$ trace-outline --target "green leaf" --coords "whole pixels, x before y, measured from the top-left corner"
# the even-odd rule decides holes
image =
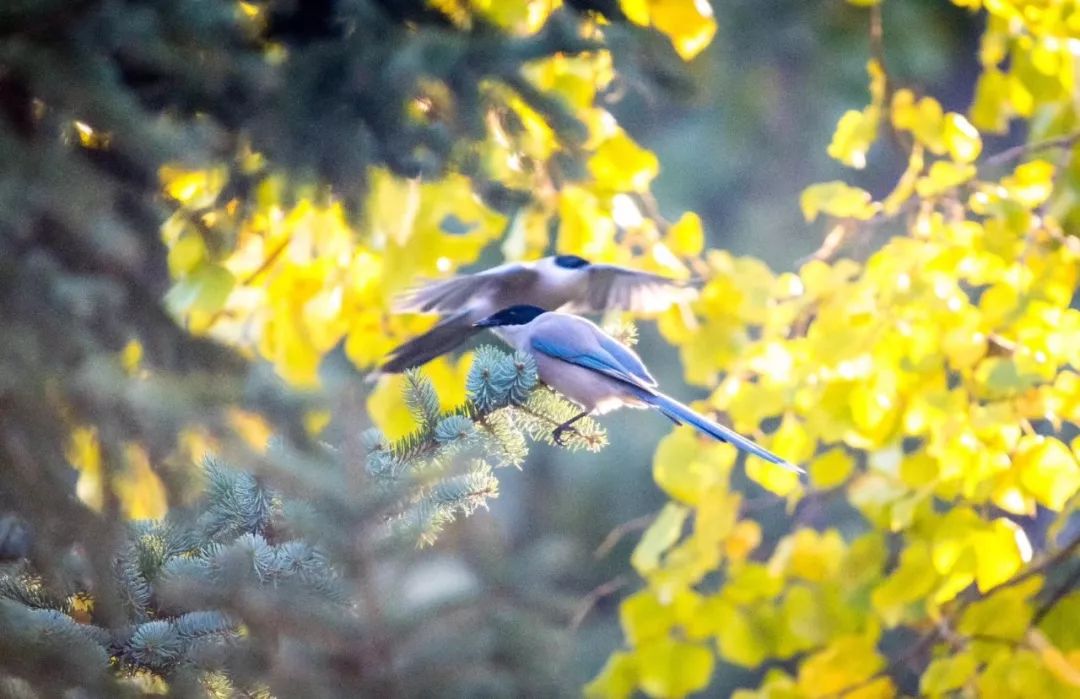
[[[1066,652],[1080,649],[1080,595],[1080,591],[1074,591],[1057,602],[1046,615],[1041,622],[1039,627],[1059,649]]]
[[[165,295],[165,303],[172,312],[178,315],[193,311],[208,313],[214,313],[223,307],[235,284],[235,279],[231,272],[219,265],[208,263],[202,263],[187,276],[176,283]]]
[[[680,537],[684,524],[690,509],[672,502],[668,502],[654,521],[645,532],[632,554],[631,563],[638,572],[644,576],[659,567],[661,557]]]

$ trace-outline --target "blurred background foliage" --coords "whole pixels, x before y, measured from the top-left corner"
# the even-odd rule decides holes
[[[127,673],[127,691],[152,691],[161,675],[179,692],[315,694],[576,694],[611,696],[709,694],[742,696],[1067,695],[1080,685],[1080,643],[1068,621],[1076,615],[1076,310],[1075,57],[1080,17],[1071,2],[909,0],[807,3],[754,0],[332,2],[22,2],[0,8],[0,231],[4,338],[0,368],[3,547],[9,566],[1,624],[14,629],[6,691],[115,690],[90,649],[50,675],[62,643],[101,643]],[[416,376],[360,380],[394,345],[429,326],[431,318],[390,314],[390,298],[422,279],[558,251],[707,282],[699,303],[640,321],[640,350],[665,388],[703,403],[811,472],[805,483],[692,436],[645,414],[606,417],[608,445],[593,455],[538,447],[521,468],[497,473],[439,451],[472,430],[454,409],[477,397],[468,356],[438,359]],[[336,626],[322,599],[302,598],[319,627],[272,613],[301,599],[265,591],[313,545],[319,553],[304,584],[321,583],[327,555],[350,613]],[[426,549],[388,537],[382,521],[402,501],[424,520],[490,506],[449,527]],[[503,465],[525,459],[521,435],[544,431],[521,421],[470,446]],[[209,489],[198,462],[215,452],[258,479]],[[225,660],[227,674],[178,674],[239,639],[255,641]],[[184,568],[203,588],[161,577],[176,553],[206,565]],[[284,515],[286,502],[316,503],[314,516]],[[247,555],[260,576],[254,581],[232,568]],[[55,633],[60,646],[34,645],[34,629]],[[217,512],[230,527],[190,528]],[[145,581],[151,602],[129,604]],[[174,524],[125,525],[167,515]]]

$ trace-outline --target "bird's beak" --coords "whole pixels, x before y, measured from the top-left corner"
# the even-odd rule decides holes
[[[483,328],[490,327],[494,325],[490,318],[486,318],[473,323],[473,328]]]

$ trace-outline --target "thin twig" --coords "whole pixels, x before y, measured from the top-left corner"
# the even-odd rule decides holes
[[[252,283],[255,279],[269,268],[284,251],[290,243],[290,238],[286,238],[268,255],[257,268],[241,280],[238,285],[244,286]]]
[[[1035,152],[1056,148],[1070,148],[1080,140],[1080,131],[1038,142],[1022,144],[1009,148],[986,158],[983,162],[984,165],[995,166],[1007,164]]]
[[[1074,588],[1080,583],[1080,566],[1078,566],[1037,609],[1032,620],[1032,625],[1038,625],[1049,612]]]
[[[582,600],[568,624],[568,630],[575,633],[585,618],[598,601],[620,590],[630,582],[626,575],[620,575],[592,589]]]
[[[658,513],[652,513],[637,517],[621,524],[612,529],[598,546],[594,552],[594,558],[601,559],[607,556],[623,537],[632,532],[646,529],[656,518]]]

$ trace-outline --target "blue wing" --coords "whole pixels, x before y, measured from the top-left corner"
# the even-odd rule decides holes
[[[573,343],[563,342],[558,339],[534,336],[531,340],[531,346],[533,350],[571,363],[579,365],[635,385],[648,387],[655,386],[656,382],[636,354],[613,339],[601,333],[594,333],[596,344],[592,347],[584,348]]]
[[[656,386],[657,382],[640,359],[634,352],[611,337],[606,335],[600,335],[597,339],[603,349],[616,359],[621,367],[634,376],[640,379],[650,386]]]

